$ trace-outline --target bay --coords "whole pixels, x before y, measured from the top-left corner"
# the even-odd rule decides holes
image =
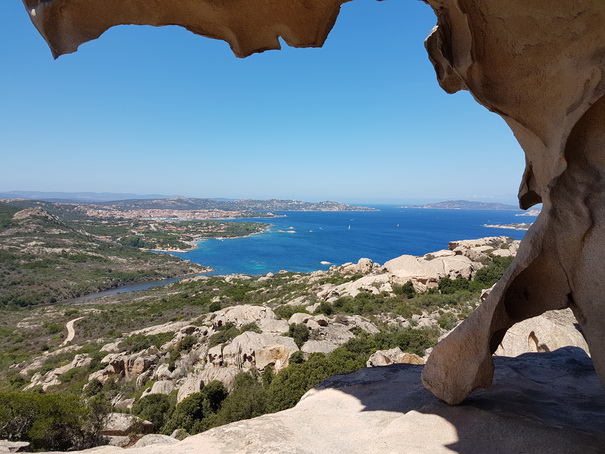
[[[232,274],[237,273],[258,275],[285,270],[295,272],[309,272],[326,269],[333,264],[340,265],[347,262],[357,262],[362,256],[381,263],[404,254],[420,255],[447,248],[449,241],[506,235],[521,240],[526,231],[483,227],[486,224],[508,224],[533,221],[535,217],[517,217],[523,211],[446,210],[375,206],[381,211],[363,212],[276,212],[284,217],[257,220],[273,224],[266,232],[244,238],[228,239],[211,239],[200,242],[196,250],[172,254],[196,263],[211,267],[215,270],[212,274]]]

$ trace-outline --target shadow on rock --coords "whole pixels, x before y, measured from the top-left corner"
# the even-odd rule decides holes
[[[422,366],[404,364],[364,369],[352,374],[334,377],[324,382],[302,400],[313,399],[314,393],[336,390],[354,397],[361,403],[360,412],[389,412],[390,418],[385,414],[384,425],[376,436],[375,452],[537,453],[570,453],[605,452],[605,391],[597,378],[590,359],[580,348],[568,347],[551,352],[525,354],[515,358],[494,357],[496,370],[493,385],[488,389],[476,391],[462,405],[450,406],[439,400],[421,386],[420,377]]]

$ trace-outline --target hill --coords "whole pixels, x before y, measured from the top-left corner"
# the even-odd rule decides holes
[[[450,209],[473,210],[519,210],[519,208],[513,205],[498,203],[494,203],[460,200],[453,201],[447,201],[428,204],[422,206],[419,208],[436,209]]]
[[[172,256],[148,253],[106,237],[95,236],[80,228],[75,224],[38,206],[22,209],[13,205],[0,204],[0,301],[0,305],[26,306],[63,300],[131,283],[199,273],[208,270],[204,267],[189,263]]]
[[[261,200],[246,199],[242,200],[223,200],[195,198],[175,197],[177,198],[153,199],[135,199],[100,203],[97,205],[116,210],[164,209],[179,210],[211,210],[234,211],[264,212],[279,211],[376,211],[372,208],[355,206],[336,202],[327,201],[315,203],[292,200],[281,200],[277,199]]]

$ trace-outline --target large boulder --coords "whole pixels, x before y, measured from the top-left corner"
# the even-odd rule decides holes
[[[142,420],[136,416],[124,413],[110,413],[106,420],[103,428],[100,433],[101,435],[108,436],[127,436],[133,433],[140,433],[145,434],[153,432],[154,427],[152,423],[146,420]]]
[[[259,370],[263,370],[267,366],[272,365],[277,372],[288,365],[288,359],[292,353],[299,350],[292,338],[281,336],[260,334],[253,332],[244,332],[238,336],[230,343],[224,346],[222,352],[222,366],[230,367],[235,367],[239,369],[247,370],[253,367]]]

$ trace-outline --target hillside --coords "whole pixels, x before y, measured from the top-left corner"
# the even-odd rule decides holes
[[[373,208],[353,206],[341,203],[328,201],[316,203],[288,200],[271,199],[267,200],[254,200],[250,199],[233,201],[227,200],[206,199],[177,197],[176,198],[140,200],[128,200],[100,203],[96,205],[115,210],[165,209],[178,210],[211,210],[234,211],[262,212],[279,211],[373,211]],[[257,215],[248,213],[250,217]]]
[[[420,257],[400,256],[381,265],[365,259],[309,274],[283,272],[256,277],[242,275],[198,276],[149,291],[115,295],[89,302],[35,307],[20,311],[0,309],[0,400],[21,408],[20,399],[31,399],[36,403],[58,396],[86,396],[83,406],[102,403],[120,412],[130,412],[152,422],[154,431],[171,435],[176,428],[189,435],[223,424],[289,408],[296,404],[304,393],[328,377],[373,365],[395,362],[422,363],[426,350],[477,307],[482,289],[488,288],[501,276],[517,250],[518,242],[505,237],[450,242],[450,248]],[[53,440],[32,437],[39,449],[53,444]],[[58,446],[62,449],[82,447],[80,439]],[[10,432],[1,433],[3,415],[0,411],[0,437],[16,437]],[[125,443],[135,427],[113,442]],[[34,393],[5,394],[1,392],[26,390]]]
[[[128,283],[145,281],[203,272],[205,268],[168,255],[147,253],[108,238],[95,236],[38,206],[24,209],[6,204],[0,204],[0,296],[0,306],[27,306],[58,301],[119,286]]]
[[[419,208],[436,209],[449,209],[472,210],[519,210],[519,208],[512,205],[500,203],[492,203],[472,201],[462,200],[455,200],[453,201],[447,201],[428,204],[422,206]]]

